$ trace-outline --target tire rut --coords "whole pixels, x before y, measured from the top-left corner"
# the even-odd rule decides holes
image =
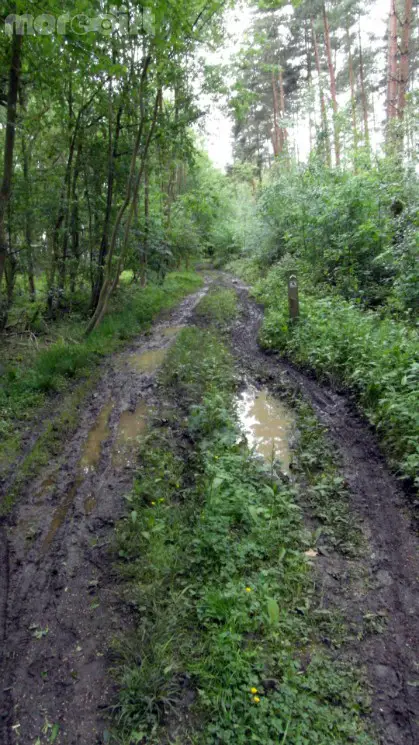
[[[366,665],[372,690],[373,714],[381,743],[387,745],[417,745],[419,741],[419,582],[419,542],[407,495],[386,464],[370,426],[354,409],[353,405],[347,398],[312,379],[279,356],[262,352],[257,341],[264,310],[249,298],[247,286],[240,282],[224,277],[225,284],[235,287],[240,300],[241,317],[232,330],[232,348],[240,369],[246,371],[254,380],[263,379],[272,387],[294,387],[311,403],[319,420],[327,429],[327,435],[338,456],[342,472],[350,490],[350,506],[359,523],[368,546],[366,556],[354,562],[336,555],[320,556],[316,559],[319,588],[329,606],[341,608],[348,619],[358,619],[365,614],[386,614],[387,626],[381,634],[372,634],[352,647],[354,664]],[[356,571],[364,576],[359,596],[346,597],[345,576]],[[340,576],[341,588],[329,577]]]
[[[211,278],[201,291],[187,297],[176,309],[128,348],[113,357],[106,366],[96,390],[86,399],[77,430],[65,445],[63,451],[27,489],[12,514],[0,527],[0,557],[2,569],[0,584],[0,632],[2,639],[0,706],[0,742],[5,745],[31,745],[47,727],[50,734],[54,725],[60,725],[56,745],[92,745],[103,742],[107,708],[112,701],[113,687],[108,671],[109,663],[108,652],[112,640],[130,625],[129,614],[118,599],[111,549],[114,524],[124,512],[124,496],[131,488],[135,464],[130,459],[115,457],[120,414],[134,413],[138,404],[153,408],[156,368],[175,337],[167,331],[187,325],[194,308],[207,291]],[[137,358],[149,360],[142,370],[136,363]],[[91,450],[88,461],[82,455],[87,446]],[[99,427],[97,444],[91,434]]]

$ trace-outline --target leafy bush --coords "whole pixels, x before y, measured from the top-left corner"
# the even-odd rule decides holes
[[[301,299],[301,317],[298,323],[292,323],[288,316],[288,309],[279,289],[272,293],[272,284],[270,280],[259,288],[259,296],[269,303],[261,338],[266,347],[280,350],[298,363],[309,366],[321,376],[325,376],[354,390],[363,409],[380,434],[391,460],[402,476],[414,479],[419,487],[419,415],[418,408],[419,360],[419,343],[415,331],[391,319],[380,320],[376,313],[363,311],[358,307],[339,298],[304,295]]]
[[[255,210],[250,214],[242,244],[242,255],[263,274],[279,262],[293,269],[298,268],[301,276],[307,278],[312,286],[320,285],[322,291],[339,293],[349,300],[357,299],[367,307],[388,306],[392,312],[411,315],[419,306],[418,259],[419,187],[417,175],[412,171],[404,171],[396,161],[389,159],[377,160],[374,165],[359,162],[357,171],[330,170],[313,157],[308,165],[273,168],[265,186],[261,189]]]

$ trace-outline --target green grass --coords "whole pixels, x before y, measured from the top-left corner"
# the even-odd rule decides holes
[[[191,328],[181,333],[166,362],[161,377],[164,393],[174,405],[167,426],[154,431],[140,453],[137,479],[127,499],[128,514],[118,527],[119,566],[124,582],[124,595],[135,613],[135,633],[119,642],[120,662],[116,670],[121,690],[116,708],[114,740],[125,745],[136,743],[152,745],[170,740],[182,745],[235,745],[292,743],[296,745],[345,745],[349,742],[372,745],[363,719],[367,702],[357,674],[339,662],[319,643],[320,632],[333,640],[334,615],[316,607],[310,565],[305,555],[314,537],[304,529],[296,486],[278,480],[250,452],[239,436],[234,405],[235,376],[231,357],[215,333]],[[316,484],[315,467],[311,462],[312,484]]]
[[[201,286],[202,280],[196,273],[170,273],[163,285],[150,285],[141,291],[138,287],[122,286],[101,326],[86,339],[83,332],[87,321],[77,313],[66,321],[50,325],[43,333],[39,333],[36,343],[16,339],[14,349],[9,342],[5,351],[8,360],[0,376],[0,434],[2,438],[0,449],[0,467],[7,468],[18,454],[20,444],[19,425],[31,421],[39,408],[46,403],[51,396],[68,391],[73,384],[89,377],[104,356],[112,353],[133,337],[146,329],[160,311],[170,308],[183,297]],[[43,449],[44,457],[48,457],[48,451]],[[48,427],[54,428],[56,424],[52,423]]]
[[[200,301],[196,309],[196,314],[200,317],[207,319],[220,326],[224,326],[236,318],[238,314],[238,305],[237,296],[234,290],[226,289],[215,289],[208,292],[206,296]]]
[[[364,311],[343,299],[302,294],[300,304],[300,321],[294,325],[289,321],[287,302],[282,286],[274,292],[262,282],[259,286],[258,297],[268,306],[260,339],[265,347],[278,350],[297,363],[315,370],[318,375],[353,390],[361,407],[378,432],[391,462],[400,476],[414,480],[419,487],[419,423],[418,400],[419,376],[419,345],[416,331],[396,321],[380,318],[372,312]]]

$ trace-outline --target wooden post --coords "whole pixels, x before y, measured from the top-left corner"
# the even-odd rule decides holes
[[[290,273],[288,279],[288,293],[289,309],[289,313],[291,320],[296,320],[299,316],[299,307],[298,284],[297,277],[295,273]]]

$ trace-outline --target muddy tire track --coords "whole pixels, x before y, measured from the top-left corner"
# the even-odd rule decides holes
[[[104,742],[106,711],[112,700],[113,688],[107,669],[110,661],[107,656],[111,640],[129,625],[129,615],[118,598],[116,577],[113,573],[111,547],[115,523],[124,511],[124,496],[132,486],[134,459],[116,451],[120,418],[140,406],[153,409],[156,368],[175,337],[172,333],[188,323],[195,306],[207,291],[211,278],[202,290],[186,298],[178,307],[122,352],[114,356],[106,366],[96,389],[84,402],[77,430],[69,439],[59,457],[52,459],[47,469],[28,486],[12,513],[0,527],[0,634],[2,639],[0,703],[0,742],[4,745],[31,745],[48,728],[51,735],[53,725],[60,725],[56,745],[93,745]],[[147,360],[146,365],[136,364],[142,358]]]
[[[408,496],[387,466],[370,426],[354,409],[353,403],[344,396],[319,383],[276,355],[263,352],[258,346],[257,339],[263,316],[263,309],[249,297],[247,286],[224,275],[224,284],[237,290],[242,314],[231,330],[231,346],[239,368],[250,380],[263,381],[274,392],[293,387],[311,403],[321,423],[327,427],[328,436],[340,462],[342,471],[350,490],[351,508],[359,523],[368,547],[365,555],[356,560],[347,559],[335,553],[316,558],[318,592],[327,606],[340,609],[349,622],[359,623],[365,614],[385,614],[386,626],[382,633],[371,634],[352,645],[352,663],[366,665],[372,690],[373,716],[381,745],[419,745],[419,541],[415,528],[416,522],[410,510]]]

